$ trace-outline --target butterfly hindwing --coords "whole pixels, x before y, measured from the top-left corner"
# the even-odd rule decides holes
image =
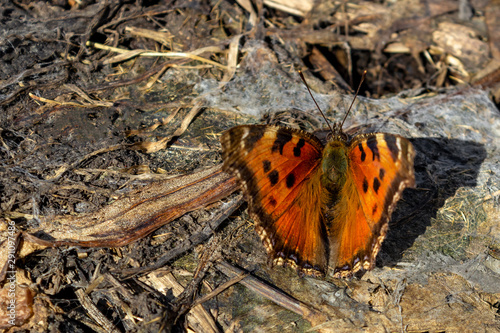
[[[244,125],[235,127],[224,133],[221,139],[224,162],[224,170],[237,176],[246,194],[252,216],[256,221],[256,229],[261,237],[268,252],[278,264],[289,263],[300,268],[307,273],[314,274],[325,271],[327,264],[326,232],[322,218],[321,210],[323,198],[318,169],[321,161],[323,146],[316,138],[305,132],[282,127],[258,125]]]

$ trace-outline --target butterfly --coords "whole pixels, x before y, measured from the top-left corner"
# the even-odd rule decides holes
[[[410,141],[399,135],[383,133],[360,134],[351,138],[342,131],[342,126],[339,122],[333,126],[330,138],[325,145],[313,135],[307,132],[286,127],[266,125],[242,125],[231,128],[221,136],[223,169],[237,178],[246,196],[251,216],[256,221],[256,231],[260,236],[267,251],[275,264],[292,266],[302,273],[320,277],[332,269],[334,277],[347,277],[362,269],[369,270],[374,267],[376,257],[387,233],[390,217],[405,188],[415,186],[414,163],[415,151]]]

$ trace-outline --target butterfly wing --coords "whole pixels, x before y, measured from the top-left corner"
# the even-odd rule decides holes
[[[256,222],[256,230],[262,239],[268,253],[275,259],[275,263],[282,264],[288,263],[309,274],[325,273],[327,265],[327,257],[326,232],[321,213],[322,192],[318,169],[320,164],[323,146],[316,138],[305,132],[282,127],[259,125],[241,125],[233,128],[224,133],[221,138],[224,162],[223,169],[237,176],[246,194],[251,215]]]
[[[415,187],[415,180],[413,162],[415,154],[412,144],[406,139],[401,136],[383,133],[375,133],[356,136],[351,142],[347,150],[348,154],[348,167],[345,184],[341,190],[338,202],[334,209],[333,218],[330,230],[330,257],[335,266],[334,275],[339,276],[347,276],[363,268],[367,270],[373,268],[376,256],[386,235],[389,220],[397,201],[401,198],[403,190],[407,187]]]

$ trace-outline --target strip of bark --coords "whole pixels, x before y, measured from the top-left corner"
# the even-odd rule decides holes
[[[235,179],[225,173],[218,166],[191,174],[177,177],[164,181],[152,184],[128,194],[109,205],[95,212],[78,216],[63,216],[55,218],[48,222],[42,223],[39,229],[23,235],[28,240],[42,245],[51,246],[73,245],[88,247],[118,247],[123,246],[143,237],[169,222],[188,212],[198,209],[227,196],[238,189]]]

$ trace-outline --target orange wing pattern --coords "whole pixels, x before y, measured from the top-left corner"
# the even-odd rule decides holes
[[[388,222],[397,202],[401,197],[403,190],[407,187],[415,187],[415,180],[413,162],[415,154],[413,147],[408,140],[400,136],[382,133],[355,136],[349,145],[347,158],[349,166],[347,171],[345,183],[339,194],[339,199],[332,212],[327,214],[332,216],[329,230],[330,252],[330,263],[334,270],[334,275],[344,277],[350,275],[362,268],[367,269],[373,268],[376,256],[386,235],[388,227]]]
[[[278,264],[290,264],[308,274],[319,275],[331,268],[335,277],[346,277],[363,268],[367,270],[373,268],[376,256],[386,235],[391,214],[404,189],[415,185],[413,162],[415,154],[413,147],[409,141],[400,136],[382,133],[362,134],[349,141],[339,126],[334,127],[334,136],[325,148],[317,138],[305,132],[280,127],[255,125],[251,126],[237,126],[224,133],[221,139],[223,150],[224,170],[233,174],[239,179],[247,197],[251,214],[256,221],[256,229],[261,237],[268,252]]]
[[[224,170],[237,176],[247,196],[252,217],[257,221],[256,228],[264,243],[265,248],[278,264],[289,264],[300,269],[309,274],[324,273],[328,263],[326,232],[321,211],[324,204],[323,191],[321,187],[319,167],[321,161],[323,146],[316,138],[305,132],[276,126],[244,125],[232,128],[223,134],[221,138],[224,162]]]

